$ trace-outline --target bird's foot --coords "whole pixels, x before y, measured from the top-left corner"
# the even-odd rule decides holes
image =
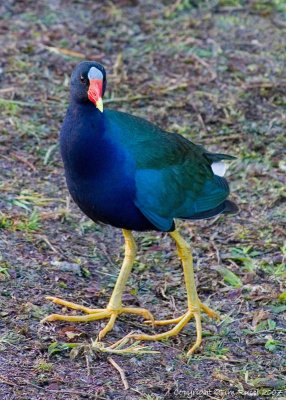
[[[174,324],[177,324],[185,317],[186,313],[181,316],[173,319],[163,320],[145,321],[146,324],[148,324],[156,326],[162,326]],[[210,318],[219,320],[220,318],[219,314],[204,304],[200,302],[200,310],[206,313]]]
[[[187,325],[191,318],[195,318],[196,332],[197,336],[195,344],[191,347],[187,354],[189,356],[193,354],[199,347],[202,341],[201,313],[201,311],[205,312],[210,318],[219,319],[219,315],[214,311],[207,306],[203,304],[199,300],[198,306],[190,306],[187,312],[180,317],[172,319],[166,320],[158,320],[152,321],[152,325],[161,326],[172,324],[176,324],[173,328],[166,332],[159,334],[152,335],[144,334],[133,334],[128,336],[136,340],[157,341],[170,338],[168,337],[176,336]]]
[[[104,309],[96,309],[83,306],[51,296],[47,296],[46,299],[51,301],[55,303],[71,309],[81,311],[88,315],[77,315],[69,316],[71,315],[52,314],[48,316],[41,320],[42,323],[54,321],[58,320],[62,321],[77,322],[88,322],[103,319],[109,318],[109,320],[105,327],[100,331],[98,335],[98,339],[101,340],[108,332],[112,330],[115,322],[117,318],[120,314],[132,314],[139,315],[153,324],[154,320],[153,316],[147,309],[141,308],[126,307],[110,308],[108,306]]]

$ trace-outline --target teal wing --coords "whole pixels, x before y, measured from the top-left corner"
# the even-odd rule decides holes
[[[215,209],[226,199],[229,193],[229,189],[225,179],[214,175],[212,177],[204,176],[198,174],[200,167],[191,163],[180,164],[159,170],[145,169],[138,170],[136,174],[136,197],[135,204],[148,219],[156,226],[160,229],[166,231],[170,229],[173,223],[174,218],[194,218],[203,214],[210,210]]]
[[[136,205],[145,216],[159,229],[165,231],[171,229],[174,218],[193,218],[217,207],[224,202],[229,194],[228,184],[225,179],[216,175],[212,171],[211,164],[220,160],[233,158],[220,154],[216,155],[208,152],[202,147],[194,144],[180,135],[162,131],[156,126],[140,118],[121,113],[111,111],[112,115],[112,120],[117,125],[116,140],[120,141],[128,151],[128,155],[134,160],[136,165],[135,172],[136,196],[134,200]]]

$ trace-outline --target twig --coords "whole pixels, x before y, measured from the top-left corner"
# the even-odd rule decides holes
[[[212,246],[216,253],[216,257],[217,259],[218,265],[222,265],[222,261],[218,247],[216,246],[214,241],[212,239],[211,242],[210,242]]]
[[[52,53],[78,58],[82,59],[86,58],[84,54],[79,52],[63,48],[60,48],[52,46],[43,45],[43,47]]]
[[[285,87],[286,85],[286,79],[282,79],[284,80],[276,81],[277,82],[269,81],[254,81],[243,84],[243,88],[246,89],[259,88],[263,88],[267,89]]]
[[[190,104],[194,110],[196,114],[198,121],[201,126],[204,133],[206,134],[207,132],[207,130],[204,122],[202,116],[198,110],[196,106],[193,102],[190,102]]]
[[[1,375],[0,376],[0,382],[1,382],[8,385],[13,386],[17,386],[15,383],[9,380],[5,377]]]
[[[107,358],[107,359],[114,368],[119,372],[122,382],[124,386],[124,389],[127,390],[129,389],[129,384],[128,384],[124,370],[110,357]]]
[[[80,391],[75,389],[76,390],[68,389],[62,389],[58,390],[45,388],[44,386],[40,386],[29,381],[24,379],[21,379],[21,382],[18,382],[18,385],[26,385],[34,387],[38,389],[38,390],[42,390],[46,392],[52,393],[65,394],[73,394],[85,396],[87,395],[87,392]],[[99,399],[105,400],[105,398],[98,396],[96,397]]]
[[[89,355],[87,354],[85,355],[87,370],[87,375],[90,376],[91,372],[90,364],[89,359]]]
[[[52,245],[48,239],[48,238],[43,235],[38,235],[38,236],[40,240],[45,242],[50,248],[54,253],[59,254],[59,253],[63,255],[63,254]]]
[[[171,14],[175,12],[180,5],[181,1],[182,0],[176,0],[171,6],[167,7],[167,8],[165,12],[166,13],[164,13],[167,18],[171,16]]]
[[[193,95],[197,95],[199,97],[204,97],[204,96],[209,98],[209,99],[214,101],[218,101],[218,95],[213,93],[200,90],[196,90],[192,92]]]
[[[105,346],[104,342],[99,342],[98,339],[92,341],[92,346],[91,346],[94,351],[102,352],[120,355],[143,354],[158,354],[158,351],[154,351],[151,347],[145,346],[139,346],[140,341],[136,341],[132,344],[127,347],[124,347],[128,344],[130,337],[134,332],[130,332],[130,333],[115,343],[109,346]]]
[[[14,91],[17,89],[14,87],[6,87],[8,88],[4,88],[0,89],[0,93],[4,93]]]
[[[29,107],[36,108],[40,108],[40,104],[35,103],[31,103],[15,100],[10,100],[2,98],[0,98],[0,105],[3,104],[14,104],[16,105]]]
[[[163,88],[155,88],[154,91],[150,92],[150,94],[145,94],[147,95],[140,94],[132,96],[120,97],[116,97],[104,100],[104,104],[117,103],[126,102],[130,102],[139,100],[144,99],[157,97],[159,95],[166,94],[166,93],[180,89],[184,89],[188,86],[186,82],[184,82],[177,85],[174,85]]]
[[[104,100],[104,104],[116,103],[129,102],[130,102],[143,99],[150,98],[152,97],[151,93],[150,95],[138,95],[123,97],[116,97],[109,99]]]
[[[275,17],[271,18],[272,23],[279,28],[286,29],[286,21],[284,21],[280,19],[276,18],[278,17]]]
[[[219,219],[221,216],[221,214],[217,215],[212,221],[213,222],[209,222],[208,226],[212,226],[212,225],[216,224],[216,223]]]
[[[174,91],[179,89],[183,89],[188,87],[188,84],[185,82],[181,82],[183,83],[180,83],[176,85],[169,86],[161,89],[160,90],[159,88],[157,93],[161,94],[163,94],[167,93],[171,91]],[[156,94],[156,93],[154,94],[155,96]]]
[[[114,262],[106,249],[106,247],[103,243],[99,242],[98,241],[98,246],[99,250],[103,252],[104,256],[106,257],[108,261],[114,269],[118,271],[119,269],[118,267]]]
[[[210,74],[211,75],[210,79],[209,83],[210,82],[216,79],[217,75],[216,73],[207,62],[195,54],[191,54],[190,57],[197,62],[206,68]]]
[[[201,126],[203,131],[205,132],[203,133],[207,133],[207,130],[203,119],[201,114],[198,112],[197,111],[197,115],[196,113],[199,122]]]
[[[237,7],[227,6],[222,7],[218,6],[216,11],[214,12],[225,13],[242,12],[247,12],[250,11],[246,8],[240,7],[242,6]]]
[[[131,332],[108,347],[111,349],[115,349],[115,348],[119,349],[123,347],[128,341],[129,336],[130,336],[135,333],[135,331],[131,331]]]
[[[24,164],[26,164],[34,173],[36,170],[36,168],[31,162],[20,156],[16,153],[14,152],[9,153],[17,160],[23,163]]]

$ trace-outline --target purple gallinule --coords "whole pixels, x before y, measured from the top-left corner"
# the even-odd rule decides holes
[[[141,118],[113,110],[103,110],[103,98],[106,86],[106,72],[102,65],[95,62],[84,61],[77,65],[71,77],[70,102],[61,131],[60,138],[61,152],[64,164],[67,185],[73,199],[82,211],[95,222],[99,221],[122,229],[125,240],[125,256],[120,273],[108,305],[103,309],[93,309],[53,297],[48,297],[52,302],[87,314],[74,316],[55,314],[46,317],[44,321],[60,320],[78,322],[85,322],[107,318],[109,323],[99,333],[100,340],[113,328],[116,318],[123,313],[138,314],[154,325],[175,325],[171,330],[156,335],[136,334],[131,336],[139,340],[161,340],[178,334],[189,321],[194,317],[196,329],[196,341],[189,351],[190,355],[200,346],[202,339],[201,316],[202,311],[212,318],[218,318],[216,313],[200,301],[196,290],[191,251],[188,245],[175,228],[174,219],[178,218],[194,220],[210,218],[222,213],[237,213],[237,206],[227,199],[230,191],[227,182],[223,176],[225,170],[223,160],[229,160],[235,157],[209,152],[178,134],[166,132],[155,125]],[[136,246],[131,230],[138,231],[154,230],[168,232],[175,242],[183,266],[187,295],[188,310],[181,316],[170,320],[156,321],[148,310],[143,308],[126,307],[122,306],[122,295],[135,258]]]

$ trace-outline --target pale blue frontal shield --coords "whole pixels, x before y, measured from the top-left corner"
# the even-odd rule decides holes
[[[95,67],[91,67],[88,73],[88,79],[91,80],[103,80],[103,74],[100,70]]]

